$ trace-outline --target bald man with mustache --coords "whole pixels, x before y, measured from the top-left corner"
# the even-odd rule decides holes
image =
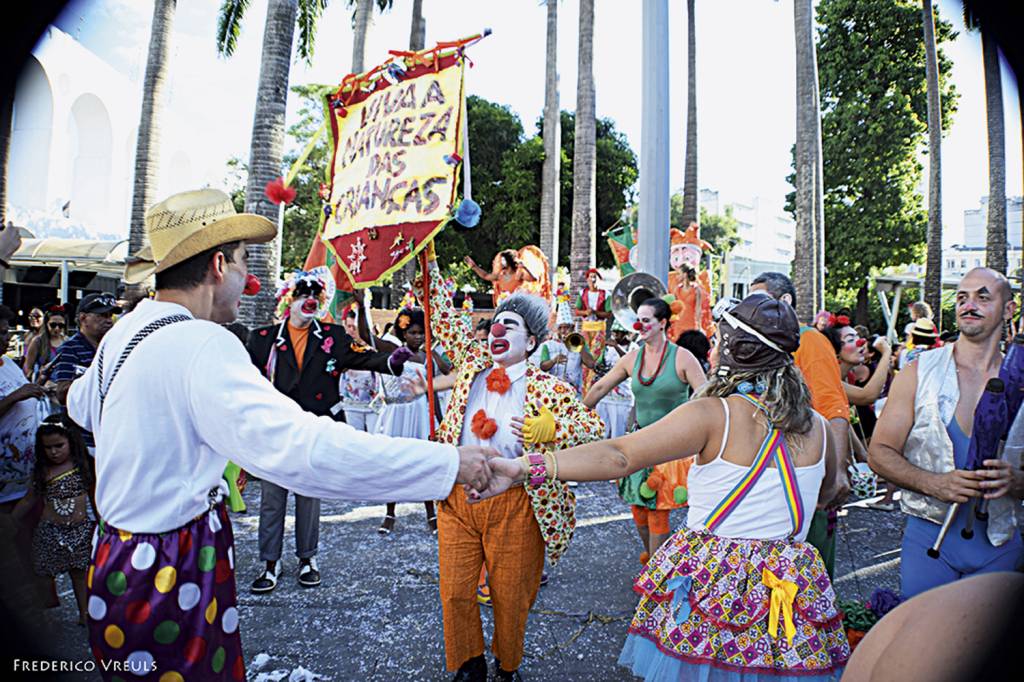
[[[1024,476],[1019,463],[987,458],[981,470],[965,470],[976,406],[989,379],[997,377],[1003,357],[1001,349],[1005,326],[1016,310],[1010,286],[1004,275],[986,268],[977,268],[967,273],[958,285],[956,296],[956,317],[960,335],[955,343],[925,352],[897,375],[869,447],[869,464],[874,471],[903,490],[900,508],[908,515],[901,551],[901,590],[906,597],[974,574],[1017,569],[1024,558],[1024,550],[1014,514],[1024,496]],[[967,503],[982,497],[990,501],[988,521],[974,521],[974,539],[964,539],[960,533],[973,510]],[[963,503],[936,559],[928,556],[927,549],[933,545],[950,504]]]

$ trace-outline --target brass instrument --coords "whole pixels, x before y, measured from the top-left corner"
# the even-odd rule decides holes
[[[660,298],[667,293],[667,288],[662,282],[652,275],[642,272],[634,272],[622,278],[616,285],[612,292],[611,305],[613,316],[626,330],[632,330],[634,324],[638,319],[636,311],[644,301],[650,298]]]
[[[585,339],[581,333],[574,331],[567,335],[564,341],[566,348],[571,352],[578,353],[585,347]]]

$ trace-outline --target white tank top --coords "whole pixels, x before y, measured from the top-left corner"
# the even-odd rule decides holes
[[[750,491],[714,531],[715,535],[730,538],[776,540],[786,539],[792,531],[792,523],[781,480],[777,468],[771,467],[761,475]],[[726,497],[746,474],[750,467],[729,462],[721,458],[728,440],[730,425],[729,403],[724,399],[720,399],[725,411],[725,430],[720,450],[714,459],[706,464],[693,463],[688,475],[689,507],[687,525],[691,530],[706,532],[705,522],[720,501]],[[815,464],[795,468],[798,488],[805,512],[802,526],[794,540],[805,541],[825,473],[825,453],[826,443],[823,439],[821,456]]]

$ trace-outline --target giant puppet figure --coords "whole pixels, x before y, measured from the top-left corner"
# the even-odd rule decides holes
[[[456,679],[487,680],[482,628],[476,592],[482,564],[487,567],[495,619],[493,644],[496,680],[514,679],[522,658],[527,617],[540,586],[545,554],[553,566],[566,550],[575,526],[573,492],[560,481],[533,488],[517,487],[482,503],[469,506],[464,489],[456,487],[438,509],[440,583],[447,668],[458,673]],[[513,458],[525,453],[545,453],[603,438],[605,427],[596,413],[581,404],[574,388],[527,362],[527,358],[543,342],[548,332],[548,305],[542,298],[522,293],[512,294],[498,305],[486,342],[476,341],[465,315],[455,309],[443,286],[435,261],[429,264],[432,329],[451,357],[458,372],[445,417],[436,434],[437,442],[487,445],[498,450],[503,457]]]
[[[708,271],[699,269],[703,252],[712,249],[711,244],[699,238],[699,226],[692,222],[685,232],[672,228],[670,232],[670,262],[671,270],[668,276],[668,290],[682,306],[678,314],[674,315],[668,332],[670,340],[674,342],[682,332],[692,329],[700,330],[710,339],[714,331],[711,313],[712,304],[710,279]]]
[[[610,306],[611,298],[606,291],[598,287],[601,276],[597,268],[590,268],[586,274],[586,286],[582,288],[575,302],[574,313],[582,321],[581,328],[588,349],[592,357],[600,357],[604,350],[607,321],[612,315]],[[598,376],[594,369],[584,367],[581,394],[585,395]]]

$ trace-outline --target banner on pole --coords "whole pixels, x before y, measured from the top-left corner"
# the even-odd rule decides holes
[[[635,228],[627,224],[620,224],[605,233],[611,251],[621,276],[625,276],[636,271],[635,260],[636,239]]]
[[[462,122],[465,115],[464,58],[459,51],[443,55],[434,52],[425,58],[417,54],[410,59],[394,58],[369,73],[379,75],[374,81],[364,76],[345,80],[337,92],[326,96],[333,147],[321,239],[353,288],[365,288],[378,283],[409,261],[429,242],[452,216],[462,149]]]

